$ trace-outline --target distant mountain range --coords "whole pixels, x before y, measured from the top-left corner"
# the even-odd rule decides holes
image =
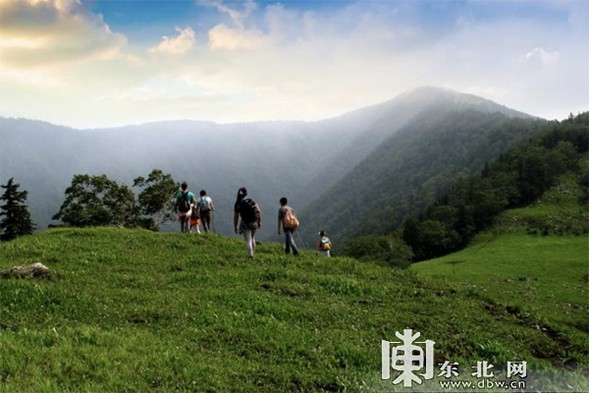
[[[325,227],[337,242],[362,234],[386,231],[404,219],[416,214],[459,177],[480,170],[485,162],[496,157],[512,145],[528,138],[539,130],[544,121],[475,96],[433,87],[424,87],[407,92],[390,101],[330,119],[314,122],[266,122],[222,125],[208,122],[186,121],[165,122],[106,129],[78,130],[25,119],[0,118],[0,182],[4,185],[11,176],[29,193],[28,202],[33,219],[41,230],[46,228],[64,200],[64,193],[75,173],[106,174],[109,178],[131,185],[134,177],[145,176],[155,167],[169,173],[178,181],[187,180],[194,192],[205,188],[218,206],[214,229],[221,233],[230,235],[233,203],[238,187],[245,186],[262,208],[264,220],[260,238],[275,239],[278,203],[280,196],[286,196],[301,218],[303,239],[310,245],[318,229]]]

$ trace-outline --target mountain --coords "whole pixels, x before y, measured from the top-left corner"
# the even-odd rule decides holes
[[[532,118],[480,98],[441,89],[422,88],[403,95],[384,105],[392,112],[391,107],[406,114],[411,107],[421,109],[398,129],[394,117],[383,117],[372,129],[395,129],[358,163],[341,177],[302,212],[302,221],[308,224],[304,233],[306,239],[314,238],[316,230],[324,228],[340,243],[359,235],[386,233],[408,218],[414,216],[431,203],[451,185],[460,178],[481,170],[486,162],[497,157],[505,150],[539,132],[545,121]],[[330,165],[335,166],[346,161],[344,156]]]
[[[279,197],[286,195],[304,219],[304,226],[309,229],[305,237],[323,225],[338,237],[339,227],[355,227],[359,221],[349,221],[350,209],[331,208],[349,204],[354,200],[395,193],[398,186],[403,183],[402,198],[420,191],[425,183],[440,185],[462,171],[469,172],[484,162],[480,158],[491,159],[509,145],[529,136],[534,131],[508,127],[512,120],[519,124],[531,124],[537,122],[528,116],[481,98],[444,89],[427,87],[414,90],[387,102],[317,122],[267,122],[223,125],[207,122],[183,121],[154,123],[108,129],[78,130],[25,119],[0,118],[0,182],[4,183],[12,176],[29,194],[29,204],[33,219],[41,229],[46,227],[64,199],[64,193],[75,173],[104,174],[113,179],[130,185],[135,177],[146,175],[156,167],[180,180],[188,181],[193,192],[205,188],[217,204],[215,228],[222,233],[230,233],[233,203],[237,189],[244,185],[263,208],[264,222],[260,237],[273,238]],[[459,134],[478,134],[484,126],[480,143],[463,143],[462,138],[452,146],[454,123],[464,123]],[[452,153],[456,143],[465,151],[457,161]],[[353,184],[353,196],[344,196],[347,185]],[[383,203],[395,202],[396,198],[383,200],[376,207],[385,207]],[[330,215],[319,214],[325,205]],[[421,175],[416,177],[407,172],[408,168]],[[446,160],[433,160],[447,155],[453,158]],[[478,126],[469,128],[468,123],[475,121]],[[415,157],[407,157],[406,151],[411,151]],[[444,139],[445,146],[439,145],[439,138]],[[412,165],[399,165],[406,160]],[[484,158],[478,153],[484,149]]]

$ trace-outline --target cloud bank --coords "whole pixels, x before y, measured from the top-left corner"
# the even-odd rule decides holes
[[[191,4],[195,11],[192,19],[179,18],[172,24],[169,19],[142,29],[130,23],[126,34],[111,27],[116,14],[101,14],[89,4],[74,0],[0,0],[0,85],[4,98],[0,106],[0,116],[37,118],[71,126],[90,127],[185,118],[227,122],[267,120],[317,120],[390,99],[408,89],[423,85],[437,85],[483,96],[519,110],[547,118],[563,118],[571,111],[589,110],[589,51],[585,42],[589,32],[589,3],[574,1],[487,2],[421,1],[326,2],[314,7],[309,2],[265,3],[247,1],[197,0]],[[157,40],[144,31],[162,31]]]

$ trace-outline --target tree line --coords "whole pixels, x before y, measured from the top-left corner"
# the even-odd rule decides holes
[[[136,194],[127,184],[120,184],[104,175],[76,174],[73,178],[71,184],[65,191],[65,199],[59,210],[52,218],[60,221],[65,225],[74,227],[97,226],[118,226],[130,228],[142,228],[157,231],[163,223],[174,218],[175,206],[175,197],[179,184],[171,176],[155,168],[146,178],[140,177],[135,178],[132,186],[142,190]],[[5,191],[0,198],[4,203],[0,206],[0,217],[4,217],[0,222],[0,240],[7,241],[23,235],[32,234],[35,228],[26,204],[28,192],[19,190],[20,186],[12,177],[6,185],[1,186]]]

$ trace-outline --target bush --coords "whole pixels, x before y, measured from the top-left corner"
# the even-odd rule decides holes
[[[409,266],[413,257],[413,253],[410,247],[399,238],[395,236],[366,236],[350,241],[344,249],[344,254],[351,257],[362,260],[374,260],[383,262],[391,267],[405,268]]]

